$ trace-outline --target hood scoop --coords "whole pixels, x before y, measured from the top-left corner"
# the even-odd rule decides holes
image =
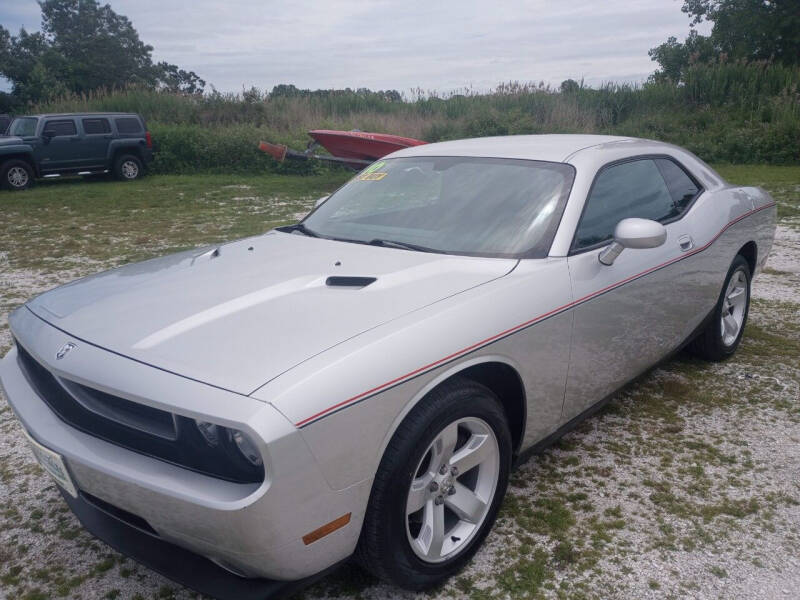
[[[327,278],[326,285],[330,287],[362,288],[367,286],[375,282],[378,279],[374,277],[338,276],[332,276]]]
[[[212,260],[220,256],[220,247],[215,247],[193,257],[190,264],[193,265],[198,262],[205,260]]]

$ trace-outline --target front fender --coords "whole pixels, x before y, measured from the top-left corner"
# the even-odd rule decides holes
[[[514,359],[507,355],[502,354],[482,353],[476,356],[471,356],[435,371],[432,377],[426,378],[424,385],[413,391],[413,395],[401,411],[395,418],[381,444],[379,455],[382,456],[397,429],[409,413],[434,389],[446,381],[475,366],[495,363],[499,363],[509,366],[521,380],[522,367]]]
[[[18,156],[23,155],[33,163],[33,147],[29,144],[21,144],[0,145],[0,159],[7,156]]]
[[[300,429],[333,489],[340,489],[373,476],[387,444],[400,422],[432,388],[465,368],[484,362],[501,362],[513,368],[521,377],[527,398],[524,445],[528,445],[556,427],[561,416],[568,359],[572,314],[564,308],[572,297],[564,259],[533,260],[504,277],[442,301],[367,332],[298,365],[256,391],[253,396],[271,403]]]

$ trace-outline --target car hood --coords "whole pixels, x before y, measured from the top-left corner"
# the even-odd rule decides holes
[[[0,145],[13,145],[22,144],[23,142],[22,138],[15,136],[10,136],[0,135]]]
[[[30,311],[73,337],[172,372],[246,395],[299,363],[347,339],[437,301],[502,276],[512,270],[517,261],[509,259],[459,257],[340,242],[275,231],[215,248],[185,252],[119,268],[80,280],[42,294],[28,303]],[[331,285],[330,277],[376,278],[370,285]],[[337,283],[366,283],[344,279]]]

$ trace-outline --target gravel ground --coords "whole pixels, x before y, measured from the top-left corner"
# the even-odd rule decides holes
[[[766,271],[754,282],[754,299],[746,337],[736,357],[723,364],[708,365],[680,355],[621,392],[602,412],[562,439],[557,445],[521,466],[515,473],[498,524],[466,571],[442,588],[426,595],[408,594],[380,584],[354,567],[345,567],[302,595],[307,598],[729,598],[746,599],[797,598],[800,592],[800,233],[793,224],[780,228]],[[6,402],[0,397],[0,600],[35,600],[60,597],[94,599],[194,598],[198,597],[116,553],[83,531],[34,461]],[[73,261],[67,271],[14,268],[0,252],[0,354],[11,347],[5,312],[38,292],[107,266],[100,261]]]

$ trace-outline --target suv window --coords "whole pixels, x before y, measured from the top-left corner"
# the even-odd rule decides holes
[[[35,136],[38,122],[38,119],[33,117],[26,118],[15,118],[8,129],[8,135],[14,136],[25,137]]]
[[[84,118],[82,123],[85,134],[89,135],[100,134],[106,134],[111,132],[110,124],[107,118]]]
[[[119,118],[115,119],[117,129],[120,134],[134,134],[142,132],[142,126],[137,118],[128,117],[126,118]]]
[[[597,176],[585,206],[576,234],[574,249],[586,248],[611,239],[615,228],[619,221],[626,218],[635,217],[663,221],[673,218],[679,214],[665,181],[653,159],[641,159],[605,168]]]
[[[668,159],[660,158],[654,160],[664,179],[669,190],[675,206],[679,212],[683,212],[697,195],[700,191],[700,188],[679,165]]]
[[[46,123],[44,129],[43,134],[52,133],[53,136],[60,136],[77,135],[77,130],[74,121],[70,120],[51,120]]]

